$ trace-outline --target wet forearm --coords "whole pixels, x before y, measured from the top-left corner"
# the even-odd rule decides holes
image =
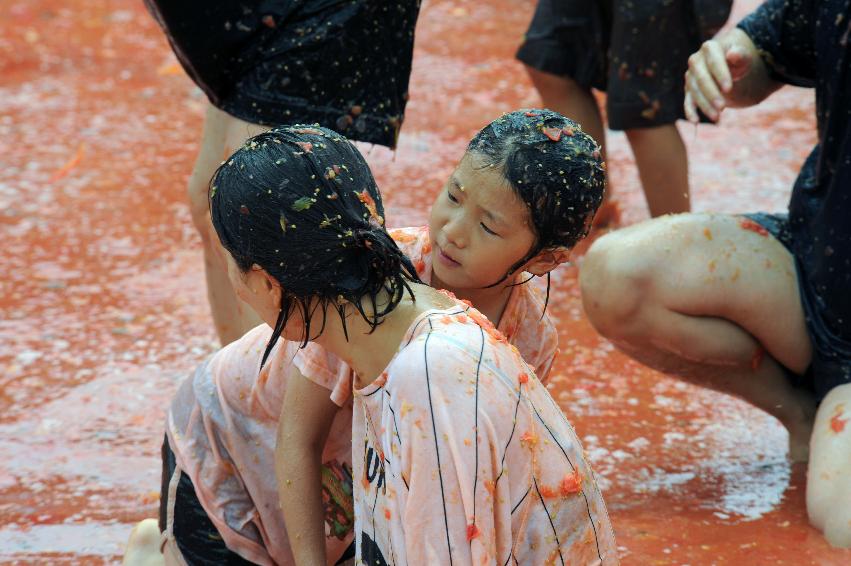
[[[279,431],[278,445],[287,447],[286,451],[280,448],[276,450],[276,467],[279,498],[284,517],[290,544],[297,564],[305,566],[322,565],[326,564],[324,514],[322,502],[321,483],[321,450],[311,445],[299,445],[288,438],[285,431]]]

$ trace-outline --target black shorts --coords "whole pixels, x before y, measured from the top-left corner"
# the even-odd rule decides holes
[[[226,566],[248,566],[254,564],[227,548],[221,535],[212,522],[198,499],[191,480],[185,473],[181,473],[177,487],[173,515],[173,533],[178,547],[186,562],[191,566],[221,565]],[[159,519],[159,526],[161,533],[166,531],[168,493],[170,481],[176,467],[175,457],[165,437],[162,448],[162,480]]]
[[[174,51],[187,73],[205,93],[212,104],[231,115],[249,122],[270,126],[295,123],[316,123],[335,130],[352,139],[394,147],[404,115],[413,52],[414,30],[421,0],[400,0],[391,4],[381,0],[250,0],[236,2],[146,0],[149,10],[164,30]]]
[[[516,57],[530,67],[555,75],[569,77],[585,88],[607,91],[607,116],[609,128],[616,130],[653,127],[672,123],[683,117],[684,79],[688,57],[721,27],[729,15],[733,0],[540,0],[524,41]]]
[[[789,374],[793,384],[812,390],[819,402],[833,389],[840,385],[851,383],[851,344],[830,330],[819,315],[816,298],[809,296],[804,285],[799,285],[801,292],[801,302],[808,334],[813,344],[813,351],[811,364],[803,376]],[[788,215],[782,214],[752,213],[744,215],[762,226],[794,255]],[[800,270],[796,260],[796,269],[800,282]]]

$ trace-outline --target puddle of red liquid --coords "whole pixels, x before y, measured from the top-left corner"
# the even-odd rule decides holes
[[[205,99],[176,66],[165,40],[139,2],[127,0],[11,0],[0,5],[0,139],[0,266],[0,517],[0,562],[38,564],[116,563],[132,524],[157,512],[164,410],[180,379],[216,346],[205,297],[200,244],[191,226],[184,191],[200,134]],[[624,564],[848,564],[851,553],[831,549],[806,522],[803,469],[791,469],[786,460],[786,435],[776,421],[739,401],[677,382],[628,360],[595,334],[582,315],[574,269],[557,275],[551,307],[560,329],[562,354],[553,374],[553,393],[577,428],[604,488]],[[388,204],[388,225],[423,224],[429,204],[477,129],[503,111],[540,104],[520,65],[512,59],[534,6],[529,0],[430,1],[425,4],[419,26],[409,109],[397,152],[365,147]],[[721,127],[681,125],[690,150],[695,210],[783,210],[794,175],[814,141],[811,92],[786,88],[756,110],[728,112]],[[609,168],[628,223],[647,216],[631,156],[622,133],[609,135]],[[737,3],[739,14],[756,2]]]

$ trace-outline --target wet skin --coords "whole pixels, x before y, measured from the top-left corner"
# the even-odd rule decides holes
[[[192,167],[205,111],[204,100],[179,70],[161,33],[139,2],[16,0],[0,5],[3,81],[4,105],[0,120],[4,167],[0,171],[0,287],[0,428],[0,507],[5,524],[0,529],[0,561],[100,564],[117,558],[135,522],[156,515],[164,412],[180,380],[217,346],[203,283],[203,258],[185,199],[186,174]],[[786,464],[786,435],[773,418],[729,397],[680,383],[628,360],[595,333],[582,314],[575,269],[557,269],[550,306],[560,329],[561,353],[552,372],[554,396],[576,426],[602,482],[625,564],[847,564],[850,554],[830,549],[819,532],[807,525],[803,469]],[[396,155],[380,148],[366,149],[387,203],[392,226],[427,224],[429,207],[454,168],[472,134],[497,113],[533,104],[536,96],[512,54],[531,14],[531,4],[495,0],[473,4],[435,0],[422,12],[409,108]],[[782,210],[787,203],[789,187],[813,141],[811,96],[789,89],[757,108],[727,117],[719,128],[682,129],[691,154],[694,206],[701,210]],[[607,163],[623,181],[617,187],[627,223],[647,215],[625,139],[610,137]]]

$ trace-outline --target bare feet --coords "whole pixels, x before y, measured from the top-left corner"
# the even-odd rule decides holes
[[[123,560],[123,566],[164,566],[165,560],[160,550],[161,536],[158,523],[155,519],[145,519],[136,525],[131,532]]]

